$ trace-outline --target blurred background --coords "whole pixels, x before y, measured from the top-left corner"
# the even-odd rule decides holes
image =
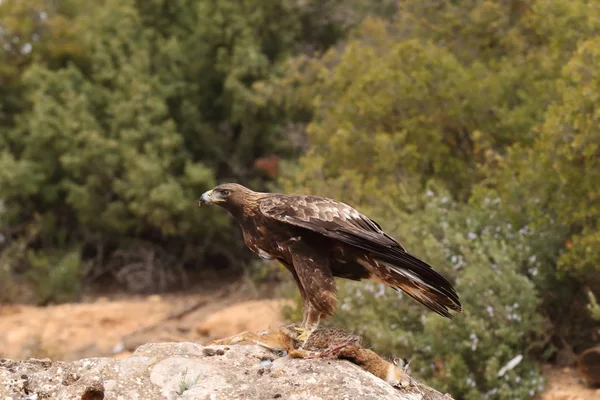
[[[240,229],[223,209],[196,207],[199,194],[219,183],[237,181],[257,190],[331,196],[358,208],[455,283],[466,311],[451,322],[441,318],[412,300],[372,282],[339,282],[340,311],[330,323],[358,332],[378,353],[410,358],[415,377],[460,399],[591,399],[600,392],[581,383],[599,378],[577,368],[579,354],[598,344],[600,325],[600,35],[600,2],[593,0],[150,0],[0,0],[0,357],[69,359],[103,355],[121,356],[148,341],[208,339],[298,318],[296,291],[288,273],[277,264],[259,261],[243,244]]]

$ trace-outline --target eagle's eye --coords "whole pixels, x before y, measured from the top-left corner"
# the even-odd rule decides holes
[[[226,196],[225,197],[230,195],[232,193],[228,190],[224,190],[221,192],[222,196]]]

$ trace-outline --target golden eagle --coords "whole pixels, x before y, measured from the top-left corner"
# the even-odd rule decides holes
[[[448,310],[461,311],[461,305],[457,293],[450,283],[426,263],[407,252],[399,242],[384,232],[378,224],[348,205],[332,199],[306,195],[291,195],[255,192],[239,184],[226,183],[202,194],[198,205],[215,203],[228,210],[241,226],[245,243],[249,249],[265,259],[276,259],[291,272],[298,286],[302,299],[303,311],[302,334],[300,339],[305,341],[317,327],[320,320],[333,314],[337,307],[334,277],[356,280],[371,279],[406,293],[430,309],[447,318],[453,318]]]

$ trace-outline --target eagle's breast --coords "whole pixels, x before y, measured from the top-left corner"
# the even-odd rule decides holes
[[[256,223],[247,219],[242,225],[243,236],[246,246],[260,257],[267,260],[275,258],[272,240],[272,237],[264,226]]]

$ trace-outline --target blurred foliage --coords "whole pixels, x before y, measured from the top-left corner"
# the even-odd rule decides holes
[[[359,208],[404,243],[409,250],[455,281],[466,311],[450,323],[375,285],[340,282],[341,312],[336,321],[363,333],[377,348],[404,356],[416,351],[419,372],[430,382],[460,398],[528,398],[538,391],[542,383],[531,362],[537,359],[565,359],[597,342],[598,323],[591,318],[596,307],[591,299],[600,295],[598,245],[600,161],[598,34],[600,30],[600,3],[582,0],[520,0],[501,2],[482,0],[448,2],[407,0],[400,3],[394,18],[367,18],[344,43],[319,56],[297,56],[289,61],[290,74],[272,84],[282,90],[278,100],[295,120],[307,123],[307,151],[296,165],[287,165],[281,183],[286,190],[334,197]],[[498,377],[502,367],[519,354],[525,358],[518,366]]]
[[[307,131],[311,152],[302,162],[302,168],[317,169],[323,179],[335,179],[344,174],[357,174],[365,179],[377,179],[384,185],[389,177],[393,182],[417,180],[421,183],[432,177],[443,180],[455,196],[466,200],[471,186],[482,179],[478,166],[490,150],[500,152],[516,144],[531,145],[536,135],[532,128],[543,120],[547,108],[559,94],[557,84],[562,68],[582,38],[594,36],[600,30],[599,7],[595,2],[565,0],[500,2],[485,0],[452,2],[422,1],[401,1],[401,8],[393,22],[376,18],[367,18],[343,46],[336,46],[318,58],[296,57],[288,65],[293,71],[278,83],[283,87],[294,88],[279,100],[301,116],[311,113]],[[547,27],[547,20],[557,21],[557,26]]]
[[[25,229],[23,233],[19,236],[17,240],[13,240],[6,244],[6,238],[0,233],[0,241],[4,245],[0,254],[0,303],[9,303],[21,300],[24,287],[24,282],[23,271],[27,271],[28,265],[25,258],[32,241],[34,241],[40,230],[39,219],[34,219]]]
[[[359,13],[333,2],[200,0],[106,1],[93,5],[79,0],[25,1],[0,3],[0,78],[2,95],[0,101],[0,190],[0,226],[4,248],[19,240],[38,215],[40,230],[28,246],[38,254],[68,251],[75,246],[81,249],[82,260],[94,262],[87,272],[86,283],[109,275],[134,291],[163,290],[186,279],[173,279],[171,272],[208,265],[220,268],[237,268],[250,257],[228,215],[195,207],[198,195],[220,181],[240,181],[261,190],[270,178],[253,167],[257,159],[275,154],[282,158],[294,156],[299,150],[286,136],[284,111],[259,89],[261,82],[282,74],[280,63],[292,54],[322,50],[339,40],[359,19]],[[157,279],[139,279],[138,274],[151,271],[161,274]]]
[[[14,134],[13,129],[17,118],[26,108],[26,103],[24,98],[23,75],[28,66],[35,62],[54,68],[60,68],[69,60],[80,62],[84,56],[84,49],[78,41],[76,36],[78,27],[74,20],[76,12],[74,1],[68,0],[55,0],[51,2],[43,0],[23,0],[19,1],[4,1],[0,3],[0,149],[14,144],[10,139]]]
[[[588,294],[589,297],[589,301],[588,308],[592,318],[595,320],[600,321],[600,304],[598,304],[597,300],[593,292],[589,291]]]
[[[13,258],[9,257],[10,250],[5,249],[0,256],[0,303],[6,303],[14,301],[17,295],[17,286],[13,280],[14,274],[12,264]]]
[[[600,73],[591,66],[600,61],[600,41],[596,38],[583,41],[562,69],[562,73],[556,84],[559,94],[547,111],[543,122],[534,128],[535,141],[531,147],[515,146],[505,154],[492,154],[490,163],[485,166],[487,178],[486,185],[494,188],[506,205],[507,219],[517,226],[529,227],[539,233],[531,240],[543,265],[538,283],[542,290],[546,313],[554,319],[556,335],[567,340],[577,353],[597,339],[595,332],[599,324],[591,320],[585,304],[589,301],[587,291],[600,295],[600,259],[596,250],[600,244],[598,233],[600,221],[600,200],[597,182],[600,178],[600,135],[598,97],[600,86]]]
[[[31,251],[27,253],[27,261],[29,265],[26,276],[32,282],[37,304],[44,305],[51,303],[73,302],[79,298],[81,281],[82,265],[79,250],[71,250],[71,251],[52,254],[41,253]]]

